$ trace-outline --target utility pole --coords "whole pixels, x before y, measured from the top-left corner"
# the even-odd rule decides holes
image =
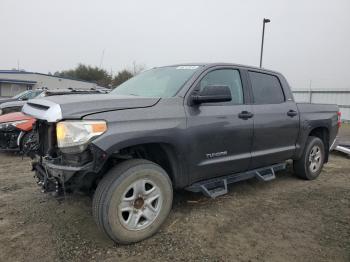
[[[263,20],[263,26],[262,37],[261,46],[260,61],[260,69],[262,66],[263,50],[264,42],[265,26],[265,24],[270,22],[272,20],[265,18]]]

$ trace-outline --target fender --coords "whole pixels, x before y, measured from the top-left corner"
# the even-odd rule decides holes
[[[301,131],[296,144],[296,150],[293,159],[299,159],[302,155],[303,154],[306,143],[307,138],[309,137],[312,131],[318,128],[325,128],[327,131],[329,136],[329,140],[331,140],[329,130],[331,130],[329,126],[322,124],[324,125],[313,125],[309,123],[311,122],[305,121],[304,120],[304,125],[302,122],[300,127],[301,129]],[[328,158],[329,142],[328,140],[328,144],[325,144],[326,156],[326,161]]]
[[[173,178],[175,187],[182,187],[187,185],[189,177],[185,174],[187,174],[186,166],[187,168],[187,163],[185,158],[183,158],[184,154],[183,144],[178,141],[175,141],[171,138],[166,136],[148,135],[150,136],[136,137],[131,137],[127,139],[123,139],[118,142],[113,144],[109,143],[110,147],[106,148],[104,141],[93,141],[92,143],[107,153],[108,158],[114,155],[119,153],[123,149],[136,146],[140,146],[148,144],[158,144],[167,155],[167,157],[170,163],[173,174]]]

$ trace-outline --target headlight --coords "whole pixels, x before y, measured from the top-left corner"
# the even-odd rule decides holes
[[[63,148],[79,146],[84,145],[92,139],[103,134],[107,129],[107,125],[105,121],[64,121],[57,123],[56,128],[57,142],[59,148]]]

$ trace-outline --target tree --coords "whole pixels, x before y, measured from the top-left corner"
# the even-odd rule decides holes
[[[137,65],[136,62],[133,62],[133,69],[125,69],[119,72],[113,77],[112,71],[110,74],[105,70],[97,67],[88,66],[83,64],[79,64],[76,68],[68,70],[64,70],[60,72],[58,71],[54,73],[54,76],[64,77],[87,81],[96,83],[100,86],[109,87],[109,88],[118,86],[135,75],[139,73],[145,69],[145,65]]]
[[[112,82],[112,86],[115,87],[119,86],[121,84],[134,76],[131,72],[125,69],[121,71],[113,78]]]
[[[133,67],[132,71],[133,75],[136,75],[140,73],[146,69],[146,65],[144,64],[137,64],[136,61],[133,61]]]
[[[82,64],[79,64],[75,69],[67,70],[55,73],[56,76],[72,78],[91,82],[95,82],[97,84],[101,86],[108,87],[110,87],[111,82],[112,78],[111,75],[108,74],[106,70],[98,68],[98,67],[87,66]]]

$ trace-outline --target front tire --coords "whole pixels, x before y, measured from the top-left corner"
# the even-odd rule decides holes
[[[325,149],[323,141],[317,137],[311,136],[307,140],[303,154],[301,158],[297,160],[294,160],[293,165],[295,175],[303,179],[308,180],[313,180],[317,178],[321,172],[323,167],[325,156]]]
[[[158,165],[150,161],[141,159],[134,159],[125,161],[111,169],[100,182],[94,195],[93,202],[93,215],[98,226],[114,241],[118,243],[127,244],[137,242],[145,239],[156,233],[167,217],[171,209],[173,196],[172,184],[170,179],[165,170]]]

